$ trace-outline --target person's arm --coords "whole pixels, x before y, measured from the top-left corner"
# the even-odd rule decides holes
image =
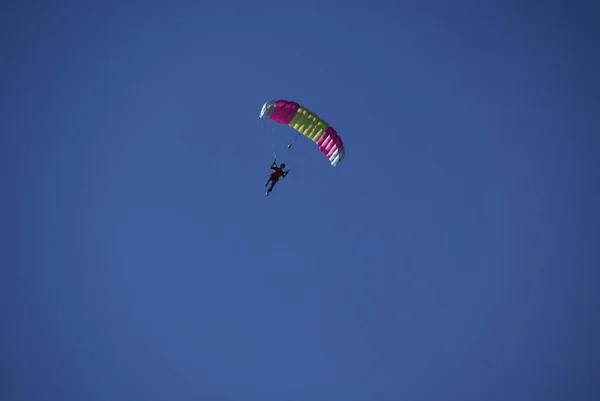
[[[272,163],[270,168],[273,169],[275,168],[273,167],[277,167],[276,162],[277,161],[273,161],[273,163]]]
[[[288,171],[284,171],[282,174],[283,178],[285,178],[289,172],[291,170],[286,170]]]

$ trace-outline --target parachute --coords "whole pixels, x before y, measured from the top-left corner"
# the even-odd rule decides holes
[[[307,108],[295,102],[286,100],[273,100],[265,103],[262,108],[260,115],[260,119],[269,119],[281,124],[285,124],[293,128],[301,134],[315,142],[322,153],[329,159],[331,166],[335,167],[340,162],[344,159],[345,153],[345,149],[341,137],[337,134],[336,130],[314,113]]]

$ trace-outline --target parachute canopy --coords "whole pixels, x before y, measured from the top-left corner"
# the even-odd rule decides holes
[[[345,151],[342,140],[333,127],[307,108],[298,104],[298,103],[286,100],[275,100],[266,102],[263,106],[260,114],[260,118],[265,119],[270,119],[278,123],[288,125],[317,144],[322,153],[327,156],[332,166],[335,167],[338,163],[344,159]]]

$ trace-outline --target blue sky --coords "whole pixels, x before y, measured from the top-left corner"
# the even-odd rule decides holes
[[[597,400],[600,395],[598,338],[599,184],[597,177],[599,63],[597,13],[591,2],[451,2],[441,1],[312,3],[302,2],[11,2],[0,7],[0,137],[3,195],[0,398],[7,401],[232,400],[256,401],[503,400]],[[277,126],[273,144],[258,117],[263,102],[283,98],[302,103],[331,123],[346,142],[346,159],[333,169],[312,142],[301,137],[289,152],[284,146],[296,135],[290,127]],[[267,199],[263,187],[272,158],[272,145],[291,171]]]

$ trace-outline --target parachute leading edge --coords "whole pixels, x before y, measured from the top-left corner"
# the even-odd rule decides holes
[[[259,117],[265,119],[270,119],[278,123],[288,125],[317,144],[321,152],[326,155],[333,167],[343,160],[345,155],[345,149],[341,138],[333,127],[329,126],[329,124],[307,108],[298,104],[298,103],[285,100],[279,100],[275,101],[269,101],[264,104]]]

